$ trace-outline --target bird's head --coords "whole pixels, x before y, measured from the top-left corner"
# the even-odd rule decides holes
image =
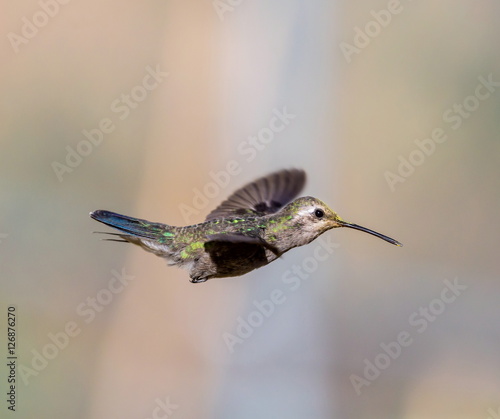
[[[326,231],[333,228],[346,227],[366,232],[397,246],[403,246],[398,242],[391,238],[361,226],[344,221],[337,213],[332,210],[323,202],[316,198],[307,196],[296,199],[284,207],[282,211],[290,216],[290,221],[293,226],[299,229],[304,242],[299,245],[306,244],[310,242]]]

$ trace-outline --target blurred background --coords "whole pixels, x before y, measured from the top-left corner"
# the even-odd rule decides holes
[[[239,1],[233,0],[120,2],[2,1],[0,165],[0,337],[2,362],[0,416],[35,418],[478,418],[500,417],[500,283],[499,278],[500,56],[498,52],[500,3],[493,1],[374,1],[363,4],[345,1]],[[100,241],[92,231],[112,231],[88,218],[89,211],[103,209],[174,225],[195,224],[236,188],[264,174],[286,167],[303,167],[309,175],[305,193],[322,199],[344,218],[400,240],[405,247],[397,248],[366,234],[347,229],[333,230],[308,246],[292,250],[274,264],[241,277],[191,285],[187,273],[134,246]],[[7,309],[15,305],[17,317],[17,413],[7,411]],[[277,114],[284,122],[278,131],[271,122]]]

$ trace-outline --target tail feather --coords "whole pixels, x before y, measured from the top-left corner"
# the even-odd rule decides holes
[[[90,212],[90,217],[100,222],[117,229],[126,234],[129,235],[146,239],[157,240],[161,238],[165,238],[165,232],[168,232],[168,226],[164,224],[150,222],[146,220],[139,219],[127,216],[104,210],[97,210],[91,213]]]
[[[132,237],[132,236],[125,234],[119,233],[115,233],[99,231],[94,231],[93,233],[101,234],[105,234],[107,238],[101,238],[101,240],[106,241],[111,241],[129,243],[129,241],[125,239],[127,238],[125,237]],[[117,238],[110,238],[107,236],[119,237],[119,239]]]

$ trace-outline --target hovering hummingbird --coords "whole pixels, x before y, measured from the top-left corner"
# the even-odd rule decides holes
[[[292,169],[279,171],[259,179],[237,190],[211,212],[202,223],[183,227],[177,227],[130,217],[103,210],[94,211],[90,215],[93,219],[120,230],[120,233],[109,233],[121,238],[107,240],[128,242],[138,245],[146,250],[166,259],[170,265],[175,265],[188,269],[192,283],[204,282],[212,278],[240,276],[270,263],[294,247],[306,245],[328,230],[339,227],[348,227],[369,233],[397,246],[403,246],[398,241],[363,227],[345,221],[320,200],[309,196],[294,199],[305,186],[306,176],[304,170]]]

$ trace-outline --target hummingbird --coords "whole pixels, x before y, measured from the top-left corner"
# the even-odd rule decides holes
[[[302,190],[306,182],[306,172],[297,168],[279,171],[260,178],[238,189],[210,213],[202,223],[186,226],[178,227],[131,217],[104,210],[97,210],[89,214],[91,218],[119,230],[119,233],[107,233],[118,237],[107,240],[133,243],[158,256],[167,259],[169,265],[174,265],[188,269],[191,283],[201,283],[213,278],[233,277],[242,275],[271,263],[288,251],[296,247],[306,245],[331,228],[346,227],[366,232],[397,246],[403,246],[398,241],[369,229],[343,220],[340,216],[319,199],[309,196],[296,198]]]

